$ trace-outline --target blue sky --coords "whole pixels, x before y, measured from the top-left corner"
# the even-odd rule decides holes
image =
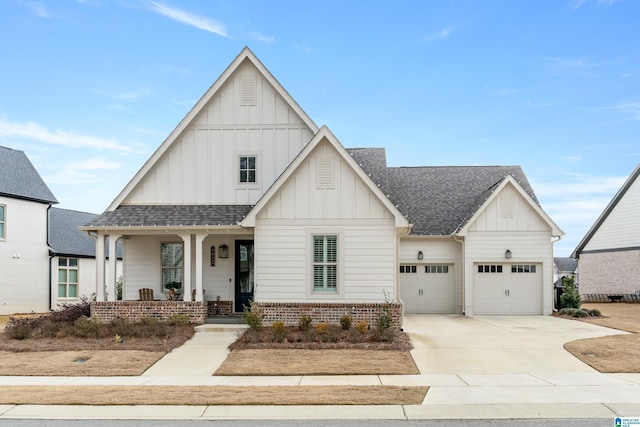
[[[544,209],[567,234],[555,247],[555,255],[567,257],[640,160],[640,2],[632,0],[547,0],[339,1],[307,2],[292,1],[64,0],[46,1],[0,0],[0,145],[25,151],[60,202],[59,207],[101,213],[176,125],[243,48],[248,45],[316,123],[326,124],[346,147],[386,146],[389,166],[436,165],[522,165]]]

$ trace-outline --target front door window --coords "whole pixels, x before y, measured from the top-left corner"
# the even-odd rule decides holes
[[[254,246],[253,241],[236,241],[235,261],[236,277],[236,285],[235,312],[242,312],[244,306],[249,306],[250,302],[253,298],[254,292]]]

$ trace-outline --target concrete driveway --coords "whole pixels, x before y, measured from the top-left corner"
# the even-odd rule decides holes
[[[474,316],[442,315],[404,315],[404,331],[410,335],[414,348],[411,352],[421,374],[487,375],[596,373],[596,371],[573,356],[563,348],[564,344],[573,340],[624,333],[620,331],[589,324],[584,322],[563,319],[550,316]]]

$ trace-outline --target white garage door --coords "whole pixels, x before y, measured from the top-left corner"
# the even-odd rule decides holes
[[[405,305],[404,309],[406,314],[419,313],[430,313],[447,314],[454,313],[454,302],[455,290],[454,275],[452,265],[435,264],[431,265],[400,265],[400,277],[401,297]]]
[[[473,287],[473,308],[474,314],[485,315],[542,315],[542,273],[540,264],[485,264],[479,263],[475,265]]]

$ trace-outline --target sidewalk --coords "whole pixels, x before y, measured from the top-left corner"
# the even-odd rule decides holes
[[[371,385],[426,386],[430,388],[422,405],[354,406],[96,406],[0,405],[0,418],[119,419],[126,418],[147,419],[412,419],[539,418],[595,418],[640,417],[640,374],[602,374],[593,370],[577,373],[544,373],[476,374],[472,373],[401,375],[246,377],[213,377],[213,373],[224,360],[228,352],[226,347],[238,337],[233,326],[201,325],[192,339],[167,355],[139,377],[0,377],[0,387],[15,385],[116,385],[125,387],[134,385],[155,386],[159,385],[248,386],[286,385],[291,386],[324,385]]]

